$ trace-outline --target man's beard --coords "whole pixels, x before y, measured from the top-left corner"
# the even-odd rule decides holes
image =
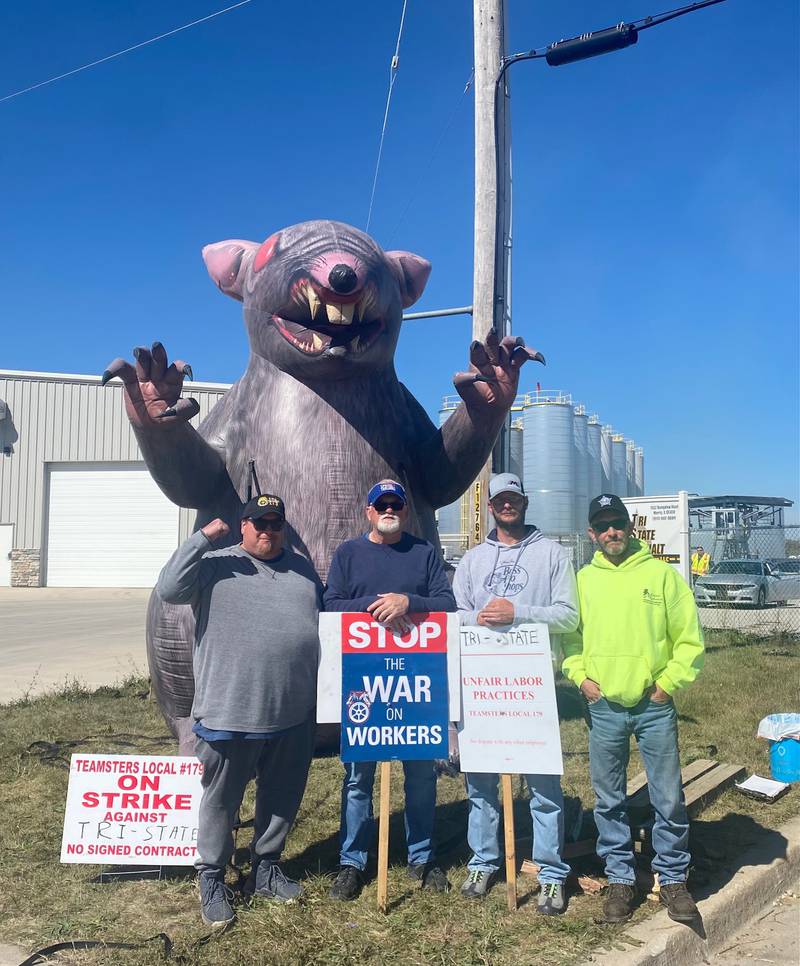
[[[401,527],[401,521],[395,517],[390,518],[380,518],[376,525],[376,530],[383,535],[392,535],[400,531]]]

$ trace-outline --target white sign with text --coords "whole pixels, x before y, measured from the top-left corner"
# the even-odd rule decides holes
[[[686,490],[673,495],[645,497],[622,497],[633,522],[634,536],[648,546],[653,556],[673,566],[688,582],[690,578],[688,497]]]
[[[462,626],[460,630],[462,718],[459,724],[459,748],[462,772],[526,774],[563,774],[563,766],[549,635],[546,624],[517,622],[503,629],[493,629],[481,626]]]
[[[195,757],[73,754],[71,760],[60,861],[66,863],[190,866],[195,862],[199,805],[202,792],[201,781],[202,765]]]

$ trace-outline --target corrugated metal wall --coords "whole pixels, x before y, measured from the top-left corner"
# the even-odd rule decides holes
[[[5,401],[18,436],[11,455],[0,454],[0,523],[14,523],[14,548],[39,549],[42,543],[45,509],[46,464],[52,462],[142,462],[142,457],[125,413],[121,385],[117,380],[102,388],[99,377],[42,373],[29,373],[0,370],[0,399]],[[228,386],[206,383],[190,383],[186,393],[199,401],[200,413],[191,423],[196,426],[224,394]],[[181,510],[181,539],[189,535],[194,518],[195,510]]]

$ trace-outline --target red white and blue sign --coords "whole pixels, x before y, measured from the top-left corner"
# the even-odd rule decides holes
[[[406,634],[400,635],[375,622],[370,614],[341,614],[342,679],[341,761],[424,760],[448,756],[447,613],[407,614],[412,627]]]

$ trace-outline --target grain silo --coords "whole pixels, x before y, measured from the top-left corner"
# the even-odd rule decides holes
[[[601,492],[606,493],[613,492],[612,465],[612,439],[613,431],[612,426],[607,424],[602,427],[601,438],[601,465],[602,481]]]
[[[520,417],[512,420],[510,436],[510,453],[509,472],[514,474],[522,480],[524,472],[523,460],[524,448],[524,438],[523,419]]]
[[[627,496],[632,497],[636,496],[635,475],[635,442],[630,439],[626,441],[626,476]]]
[[[635,451],[634,475],[635,485],[635,496],[644,496],[644,455],[642,447],[637,447]]]
[[[626,441],[623,435],[614,433],[611,437],[611,451],[612,467],[610,492],[622,497],[627,496],[627,468]]]
[[[527,396],[523,417],[524,432],[526,437],[523,458],[525,491],[530,501],[525,522],[534,523],[546,534],[559,535],[573,533],[574,487],[575,466],[574,451],[574,416],[571,396],[560,391],[538,391]]]
[[[581,529],[590,497],[588,481],[589,469],[588,434],[588,417],[583,406],[579,405],[574,411],[573,429],[574,433],[574,503],[572,527],[573,531],[577,531]]]
[[[589,501],[603,492],[603,478],[601,460],[601,438],[602,428],[597,415],[589,417],[587,428],[588,474],[587,488]],[[584,528],[588,506],[583,508],[578,519],[579,529]]]

